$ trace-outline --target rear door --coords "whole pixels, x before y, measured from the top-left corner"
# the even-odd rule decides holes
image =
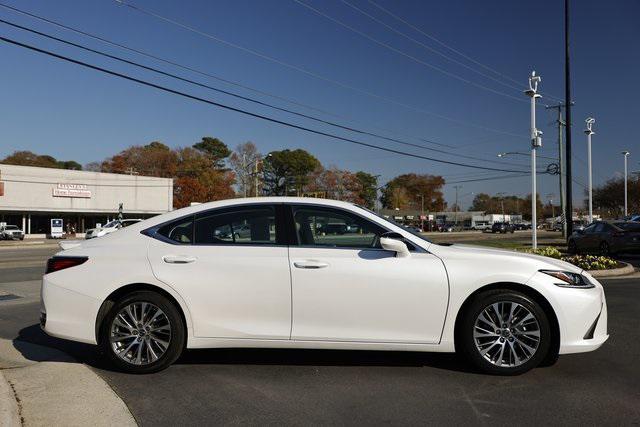
[[[282,205],[256,204],[210,210],[169,223],[157,229],[149,246],[148,256],[156,277],[176,290],[188,304],[193,321],[195,337],[278,339],[289,339],[291,327],[291,286],[287,247],[281,224]]]

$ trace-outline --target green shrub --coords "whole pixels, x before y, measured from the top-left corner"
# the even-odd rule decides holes
[[[545,256],[557,259],[561,259],[562,255],[559,250],[555,247],[551,246],[546,246],[548,247],[543,247],[536,249],[526,249],[525,252],[538,255]]]
[[[617,267],[618,263],[617,261],[611,258],[603,256],[589,255],[574,255],[572,256],[568,256],[562,257],[562,260],[568,262],[577,266],[585,270],[603,270],[612,269]]]

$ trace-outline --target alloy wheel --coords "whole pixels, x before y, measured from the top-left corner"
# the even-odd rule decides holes
[[[541,333],[539,321],[530,310],[521,304],[511,301],[498,301],[485,307],[476,318],[473,330],[473,338],[477,350],[484,359],[493,365],[500,367],[514,367],[524,364],[534,356],[540,344]]]
[[[120,310],[111,323],[109,338],[112,352],[122,360],[133,365],[148,365],[157,361],[163,356],[169,347],[172,338],[170,321],[166,314],[157,306],[148,302],[133,302]]]
[[[606,256],[607,256],[610,254],[610,250],[609,246],[607,242],[602,242],[600,246],[600,251],[601,255]]]

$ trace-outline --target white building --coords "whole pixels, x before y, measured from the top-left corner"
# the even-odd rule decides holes
[[[46,168],[0,164],[0,221],[21,227],[29,235],[49,235],[51,219],[63,219],[65,231],[68,225],[73,226],[77,232],[81,233],[99,223],[103,224],[117,216],[119,207],[122,202],[124,218],[145,218],[172,210],[173,198],[173,179],[165,178]]]

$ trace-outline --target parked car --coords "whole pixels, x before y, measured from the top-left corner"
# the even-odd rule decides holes
[[[143,220],[139,219],[125,219],[121,220],[115,220],[111,221],[103,226],[86,230],[85,239],[90,239],[105,236],[103,235],[109,234],[118,230],[139,222]]]
[[[178,358],[184,348],[258,347],[458,352],[481,370],[495,374],[517,375],[542,364],[552,364],[560,354],[597,350],[607,339],[607,308],[602,285],[578,267],[559,260],[510,251],[434,243],[363,208],[346,202],[305,198],[268,197],[211,202],[174,211],[134,224],[103,239],[87,240],[50,258],[42,281],[41,326],[50,335],[100,346],[103,353],[117,369],[135,373],[151,373],[167,367]],[[243,244],[215,241],[215,229],[244,222],[251,217],[251,240]],[[347,236],[318,234],[313,225],[326,218],[359,224],[362,233]]]
[[[415,233],[422,233],[423,231],[420,227],[408,225],[403,227],[407,228],[406,229],[411,231]]]
[[[480,231],[484,231],[490,229],[491,227],[491,225],[487,223],[476,223],[472,228],[472,230]]]
[[[442,224],[438,225],[438,231],[443,232],[453,232],[454,230],[454,224],[452,223],[444,223],[446,224]]]
[[[0,240],[24,240],[25,233],[18,227],[14,225],[0,225]]]
[[[531,229],[531,224],[522,222],[524,223],[519,223],[513,224],[515,230],[527,230]]]
[[[573,253],[590,252],[595,252],[605,255],[612,255],[617,253],[636,252],[640,252],[640,223],[632,221],[599,221],[589,225],[583,230],[577,230],[568,238],[568,250]]]
[[[514,233],[515,229],[515,227],[511,224],[507,222],[496,222],[492,225],[491,232],[494,233],[499,233],[503,234],[510,233]]]

